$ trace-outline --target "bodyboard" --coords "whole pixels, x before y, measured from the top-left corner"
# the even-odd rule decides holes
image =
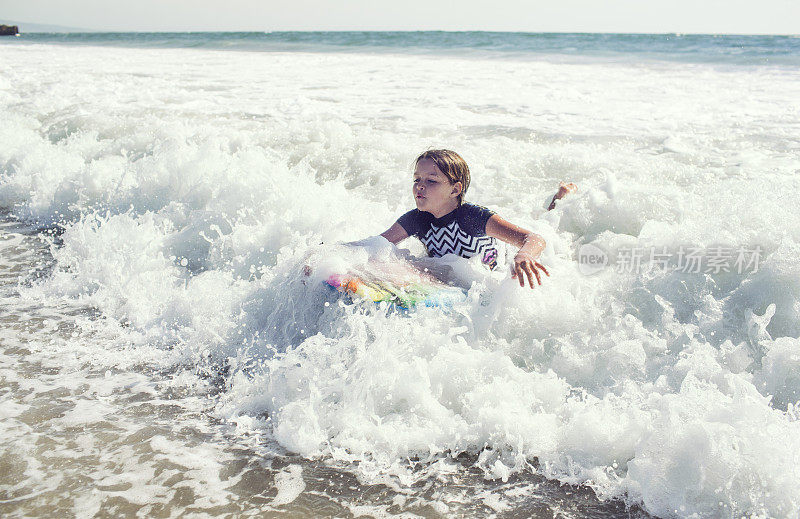
[[[411,309],[417,307],[451,307],[454,303],[465,300],[465,292],[460,288],[449,285],[439,280],[429,273],[419,270],[405,262],[384,264],[371,264],[366,268],[328,275],[324,282],[328,286],[357,300],[371,301],[377,303],[384,302],[402,309]]]

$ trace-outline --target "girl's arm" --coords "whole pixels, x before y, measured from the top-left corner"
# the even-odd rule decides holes
[[[408,234],[402,226],[397,221],[388,229],[380,235],[385,238],[393,244],[396,244],[408,237]],[[312,273],[312,267],[306,264],[303,269],[304,276],[310,276]],[[363,241],[357,241],[345,243],[344,245],[357,245]]]
[[[395,245],[403,240],[409,236],[405,229],[396,221],[390,228],[380,235],[385,238],[390,242]]]
[[[539,235],[512,224],[495,214],[487,221],[486,228],[487,235],[494,237],[503,241],[519,247],[519,250],[514,258],[514,265],[512,269],[512,277],[518,279],[521,287],[525,286],[525,276],[526,274],[530,288],[534,288],[534,276],[537,283],[541,286],[541,278],[540,271],[549,276],[548,271],[538,260],[546,244],[544,239]]]

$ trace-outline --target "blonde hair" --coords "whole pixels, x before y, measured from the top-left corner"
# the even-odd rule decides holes
[[[419,162],[423,160],[431,160],[436,166],[447,178],[452,185],[458,182],[462,183],[462,189],[457,201],[459,206],[463,203],[463,199],[470,183],[470,173],[468,165],[463,158],[454,151],[443,149],[434,149],[425,151],[416,158],[414,165],[415,170]]]

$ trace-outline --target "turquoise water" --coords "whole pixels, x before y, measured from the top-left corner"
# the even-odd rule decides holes
[[[800,38],[793,36],[772,36],[649,34],[530,33],[469,31],[459,32],[432,31],[404,32],[342,31],[338,32],[208,32],[174,33],[39,33],[21,34],[20,39],[34,43],[59,43],[81,45],[102,45],[165,48],[191,48],[278,52],[293,51],[316,52],[334,51],[451,54],[471,54],[522,57],[536,57],[544,54],[566,57],[580,56],[697,62],[713,62],[762,65],[771,64],[800,64]]]

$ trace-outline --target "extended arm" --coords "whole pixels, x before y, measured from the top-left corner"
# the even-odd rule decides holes
[[[518,247],[518,251],[514,258],[514,265],[512,269],[512,277],[517,278],[522,288],[525,284],[525,278],[526,274],[530,288],[534,288],[534,276],[537,283],[541,285],[541,272],[549,276],[548,270],[537,261],[546,245],[545,240],[539,235],[510,223],[495,214],[486,223],[486,234]]]
[[[395,222],[391,227],[380,235],[395,245],[409,236],[405,230],[399,223]],[[357,246],[364,245],[370,238],[367,239],[344,243],[343,245]],[[312,267],[306,264],[303,269],[304,276],[310,276],[312,273]]]
[[[405,229],[396,221],[390,228],[380,235],[385,238],[393,244],[397,244],[409,236]]]

